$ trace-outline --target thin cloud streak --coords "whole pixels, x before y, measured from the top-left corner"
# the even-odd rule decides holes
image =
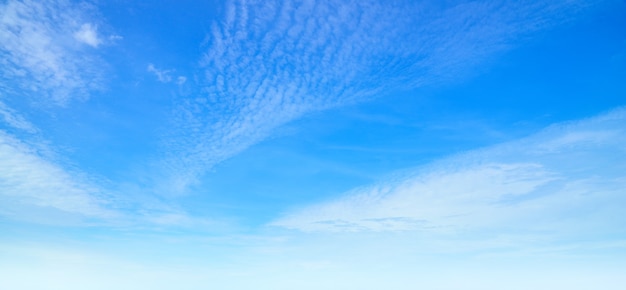
[[[170,175],[166,191],[183,192],[210,168],[268,137],[275,128],[311,112],[364,101],[397,90],[416,88],[425,84],[458,80],[469,73],[469,69],[484,62],[498,53],[519,43],[521,39],[535,32],[570,20],[585,7],[594,5],[603,1],[526,1],[503,4],[498,1],[461,3],[451,6],[407,2],[381,3],[370,1],[342,2],[288,1],[231,1],[226,6],[224,20],[213,26],[207,51],[202,61],[205,72],[204,90],[198,97],[181,99],[174,113],[174,128],[165,141],[169,156],[161,165]]]
[[[0,218],[6,218],[17,221],[25,221],[38,224],[73,225],[87,226],[102,225],[114,228],[160,228],[167,227],[186,228],[194,226],[213,229],[224,226],[218,221],[193,217],[178,207],[132,189],[113,184],[102,177],[91,175],[64,165],[54,158],[55,153],[42,142],[38,144],[28,144],[19,140],[14,136],[0,129]]]
[[[5,132],[0,131],[0,183],[0,198],[2,202],[0,208],[0,215],[8,216],[14,219],[28,219],[40,210],[51,209],[73,215],[79,215],[92,218],[111,218],[118,215],[115,211],[108,209],[106,204],[110,199],[99,187],[86,180],[81,181],[76,172],[69,172],[56,164],[48,160],[31,147],[21,142]]]
[[[576,236],[591,232],[614,233],[623,214],[618,204],[623,204],[626,185],[626,152],[623,145],[626,141],[626,109],[622,108],[596,118],[553,126],[533,136],[517,141],[455,156],[378,185],[354,190],[337,200],[295,209],[269,225],[308,232],[411,231],[440,233],[458,233],[470,231],[523,232],[534,231]]]
[[[15,129],[17,129],[33,134],[38,132],[38,129],[31,123],[27,120],[20,114],[14,110],[10,108],[0,100],[0,116],[4,123]]]

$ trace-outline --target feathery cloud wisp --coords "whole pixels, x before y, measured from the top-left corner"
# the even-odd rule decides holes
[[[114,211],[106,208],[107,196],[101,189],[86,180],[80,181],[76,173],[71,173],[62,168],[38,154],[36,150],[14,138],[5,132],[0,131],[0,183],[0,198],[2,202],[0,208],[0,215],[9,216],[16,219],[30,218],[37,215],[27,210],[34,206],[36,211],[43,209],[52,209],[56,211],[93,218],[112,218],[118,214]]]
[[[202,61],[205,70],[206,82],[202,96],[181,99],[175,114],[176,129],[167,139],[167,150],[173,152],[163,166],[171,172],[171,191],[183,190],[207,169],[268,137],[275,128],[310,112],[362,101],[399,89],[415,87],[458,78],[468,74],[467,70],[509,47],[516,45],[523,36],[568,20],[584,6],[597,3],[578,1],[521,1],[504,5],[498,1],[468,2],[446,5],[406,2],[383,3],[372,1],[341,2],[289,1],[234,1],[227,3],[224,21],[215,24],[210,35],[209,47]]]
[[[471,230],[509,229],[562,232],[615,231],[614,225],[606,224],[608,216],[619,214],[620,210],[617,204],[623,204],[626,185],[626,151],[623,145],[626,141],[626,109],[620,109],[602,116],[574,123],[555,126],[525,139],[460,155],[421,169],[415,173],[378,185],[349,192],[343,198],[294,210],[271,224],[276,226],[304,231],[338,232],[347,231],[400,231],[455,232]]]
[[[160,82],[167,83],[171,81],[172,81],[171,72],[173,71],[169,70],[165,70],[157,69],[153,64],[149,64],[147,68],[147,71],[152,73],[156,76],[158,81]]]
[[[22,116],[14,110],[10,108],[1,101],[0,102],[0,115],[5,123],[9,125],[9,126],[13,128],[22,130],[29,133],[35,133],[38,131],[36,127],[28,121]]]
[[[50,155],[51,149],[42,144],[28,144],[19,140],[10,134],[0,130],[0,216],[16,220],[23,220],[36,223],[77,224],[104,224],[115,227],[122,226],[169,226],[184,227],[194,225],[215,225],[209,221],[189,216],[184,210],[132,190],[128,188],[118,189],[106,179],[67,167]]]

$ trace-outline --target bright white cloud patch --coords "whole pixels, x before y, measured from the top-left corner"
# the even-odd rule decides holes
[[[87,23],[82,25],[78,31],[74,34],[74,36],[77,40],[93,47],[97,47],[101,44],[101,40],[98,35],[97,28],[91,24]]]
[[[626,110],[621,109],[600,117],[569,124],[553,126],[538,134],[521,140],[460,155],[418,170],[413,174],[371,187],[358,189],[337,200],[305,207],[291,212],[270,224],[277,226],[304,231],[352,232],[357,231],[399,231],[462,232],[468,230],[500,230],[505,232],[512,229],[527,231],[577,232],[583,234],[591,231],[614,232],[620,221],[606,218],[620,215],[620,207],[626,200]]]

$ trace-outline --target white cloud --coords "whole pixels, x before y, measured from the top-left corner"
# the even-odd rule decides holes
[[[156,76],[158,81],[164,83],[169,83],[173,81],[174,79],[171,75],[176,71],[172,69],[167,70],[165,69],[160,69],[156,68],[153,64],[149,64],[147,67],[147,71],[152,73]],[[177,76],[175,80],[175,83],[180,86],[186,83],[187,79],[185,76]]]
[[[14,128],[19,129],[32,134],[38,131],[36,127],[25,119],[24,117],[7,106],[0,100],[0,115],[5,123]]]
[[[101,43],[102,42],[98,35],[97,28],[96,26],[92,26],[92,24],[87,23],[82,25],[78,31],[74,34],[74,37],[79,41],[89,45],[97,48]]]
[[[432,173],[402,182],[398,184],[377,186],[353,193],[341,200],[318,206],[314,206],[276,223],[276,225],[308,231],[360,231],[364,230],[381,231],[412,230],[427,230],[446,231],[453,227],[463,226],[468,217],[484,211],[507,196],[514,197],[527,194],[551,181],[555,178],[540,165],[519,163],[509,164],[492,163],[450,172]]]
[[[101,43],[94,27],[89,20],[89,13],[84,9],[85,5],[76,5],[66,0],[25,1],[9,0],[0,4],[0,73],[2,80],[0,86],[7,95],[30,96],[62,105],[73,99],[87,98],[89,90],[97,89],[102,86],[102,66],[96,56],[77,45],[77,40],[96,47]]]
[[[175,115],[177,126],[167,142],[167,150],[176,152],[163,165],[173,175],[171,183],[178,182],[183,190],[206,170],[269,136],[275,128],[310,112],[352,103],[383,95],[392,89],[415,88],[423,84],[455,79],[467,74],[470,68],[517,43],[525,35],[570,20],[581,7],[603,1],[520,1],[503,5],[497,1],[459,3],[451,5],[429,5],[422,2],[390,4],[370,1],[282,2],[231,1],[226,6],[225,20],[213,25],[208,48],[202,61],[208,85],[203,89],[203,96],[182,99]]]
[[[296,209],[275,221],[270,225],[310,232],[378,231],[465,232],[479,230],[501,230],[505,232],[546,231],[557,234],[585,235],[593,232],[612,233],[619,231],[619,220],[625,217],[617,205],[625,202],[626,172],[626,109],[621,109],[602,116],[569,124],[553,126],[538,134],[521,140],[459,155],[419,169],[412,174],[394,179],[386,183],[355,190],[336,200]]]
[[[149,64],[147,68],[147,71],[155,74],[155,75],[160,82],[166,83],[172,81],[171,72],[173,71],[169,70],[162,70],[155,68],[154,64]]]
[[[43,218],[39,214],[46,214],[48,210],[74,215],[78,215],[89,218],[112,218],[118,214],[114,211],[109,209],[105,206],[109,200],[106,194],[98,187],[86,180],[81,181],[80,177],[47,160],[31,147],[19,141],[5,132],[0,131],[0,184],[0,214],[16,219]],[[38,222],[55,222],[42,220]]]
[[[124,39],[123,36],[117,35],[111,35],[107,38],[111,41],[114,42],[114,41],[118,41]]]
[[[114,185],[109,181],[63,165],[56,160],[54,152],[43,143],[25,143],[8,133],[0,130],[0,217],[39,224],[70,225],[106,225],[110,227],[140,227],[144,229],[151,227],[175,227],[180,229],[195,227],[210,229],[221,226],[218,221],[192,217],[183,210],[172,204],[154,197],[140,189]]]

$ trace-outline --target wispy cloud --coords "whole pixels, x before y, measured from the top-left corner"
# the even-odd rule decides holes
[[[503,4],[499,1],[471,2],[438,5],[425,3],[405,2],[384,3],[372,1],[339,2],[291,1],[232,1],[227,4],[224,20],[215,24],[209,37],[209,47],[202,61],[206,77],[202,95],[182,99],[176,111],[176,128],[169,138],[167,149],[175,152],[165,163],[175,175],[170,183],[182,190],[205,170],[266,138],[277,127],[310,112],[357,102],[384,95],[390,91],[457,79],[468,74],[468,70],[504,50],[519,43],[520,39],[532,32],[569,20],[584,7],[602,1],[521,1]]]
[[[210,221],[190,216],[187,212],[178,207],[126,186],[116,185],[102,177],[89,174],[59,161],[53,149],[48,147],[45,142],[27,143],[0,129],[0,217],[36,223],[66,225],[106,225],[110,227],[139,227],[143,228],[166,227],[186,228],[192,226],[216,228],[219,222],[215,220]]]
[[[608,233],[622,232],[619,220],[625,216],[617,204],[623,204],[626,185],[626,153],[623,145],[626,141],[626,109],[620,109],[598,117],[573,123],[555,125],[537,134],[521,140],[459,155],[419,169],[381,184],[351,191],[339,199],[294,210],[270,224],[276,226],[309,232],[402,231],[413,231],[437,233],[457,233],[490,230],[503,233],[547,232],[552,234],[581,235],[593,232]]]
[[[164,83],[169,83],[173,81],[174,79],[172,75],[176,71],[173,69],[160,69],[154,66],[154,64],[149,64],[147,67],[147,71],[154,74],[157,78],[158,81]],[[175,78],[175,83],[178,85],[184,85],[187,80],[188,79],[184,76],[178,76]]]
[[[94,49],[105,43],[97,27],[101,20],[97,17],[91,4],[83,2],[79,3],[63,0],[29,1],[10,0],[0,3],[0,87],[3,91],[0,97],[0,117],[8,127],[6,132],[0,130],[0,183],[1,215],[17,219],[39,218],[41,222],[48,222],[46,216],[52,215],[65,217],[78,216],[89,219],[105,219],[119,215],[107,203],[112,200],[110,194],[80,170],[69,170],[42,152],[54,152],[52,148],[42,144],[39,130],[25,117],[24,113],[10,107],[10,100],[29,99],[28,103],[38,106],[63,106],[73,100],[87,98],[92,90],[103,88],[104,65]],[[32,135],[22,135],[22,140],[12,134],[15,129]]]
[[[101,88],[103,81],[103,65],[91,49],[99,46],[102,42],[89,11],[87,3],[78,4],[63,0],[27,1],[10,0],[0,4],[0,62],[2,78],[0,85],[6,94],[32,95],[39,101],[51,102],[55,104],[63,104],[72,99],[88,97],[89,90]],[[90,47],[83,47],[85,43]]]
[[[14,110],[5,105],[1,100],[0,103],[0,116],[4,122],[11,127],[17,129],[22,130],[29,133],[35,133],[39,130],[35,126],[24,118],[24,117]]]
[[[173,71],[169,70],[163,70],[155,68],[154,64],[149,64],[147,68],[147,71],[152,73],[157,77],[158,81],[165,83],[170,82],[172,81],[171,72]]]
[[[34,148],[23,143],[5,132],[0,131],[0,184],[0,198],[2,202],[0,208],[0,214],[16,219],[29,219],[38,215],[43,212],[50,211],[78,215],[89,218],[112,218],[118,214],[107,207],[107,203],[110,199],[103,190],[85,178],[81,178],[78,172],[70,172],[50,161]]]

